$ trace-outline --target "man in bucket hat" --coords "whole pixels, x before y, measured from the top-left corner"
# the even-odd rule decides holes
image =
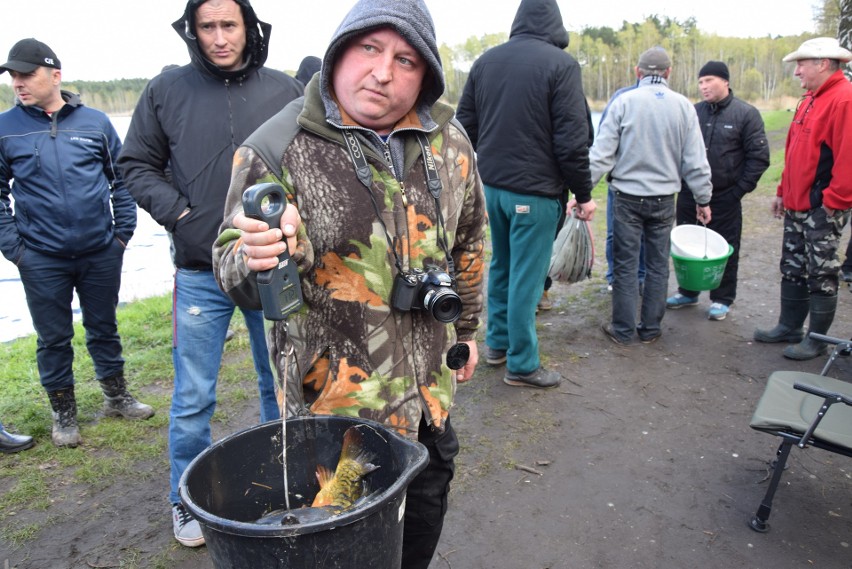
[[[826,345],[803,334],[803,323],[810,313],[809,332],[827,333],[835,317],[840,265],[837,253],[842,231],[848,222],[852,205],[852,86],[843,74],[842,64],[852,60],[852,52],[840,46],[835,38],[822,37],[805,41],[797,50],[782,58],[786,62],[795,62],[795,74],[806,91],[798,106],[787,136],[784,169],[772,207],[775,217],[784,219],[784,232],[781,259],[781,310],[777,325],[771,329],[757,329],[754,334],[756,342],[798,342],[784,349],[784,357],[797,360],[809,360],[826,352]]]
[[[115,162],[122,143],[105,113],[83,106],[78,95],[61,90],[61,62],[49,46],[33,38],[20,40],[11,48],[7,62],[0,66],[0,73],[10,72],[17,105],[0,115],[0,251],[18,267],[37,338],[36,358],[41,382],[48,395],[53,414],[52,441],[57,447],[75,447],[81,444],[74,387],[72,339],[74,335],[71,299],[75,290],[79,298],[88,351],[105,397],[104,414],[144,420],[155,414],[153,408],[137,401],[126,389],[121,340],[118,333],[116,315],[124,251],[136,228],[136,206],[117,172]],[[11,206],[11,196],[15,201],[14,215]]]

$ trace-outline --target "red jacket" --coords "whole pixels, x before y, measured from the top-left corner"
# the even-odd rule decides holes
[[[795,211],[807,211],[823,204],[833,209],[844,210],[852,208],[852,86],[841,70],[832,75],[814,92],[808,91],[798,106],[787,136],[785,155],[785,165],[776,196],[783,197],[784,208]]]

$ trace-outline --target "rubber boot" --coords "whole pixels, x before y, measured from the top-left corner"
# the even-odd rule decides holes
[[[754,332],[754,341],[768,343],[791,342],[801,342],[804,337],[803,325],[810,308],[810,295],[807,284],[800,284],[785,280],[781,280],[781,311],[777,325],[770,330],[758,329]]]
[[[837,305],[837,295],[826,296],[822,295],[812,295],[810,301],[810,316],[808,332],[813,332],[825,335],[828,331],[834,319]],[[809,360],[825,354],[828,346],[824,343],[806,336],[801,342],[795,345],[786,347],[783,352],[784,357],[795,360]]]
[[[142,403],[135,399],[126,389],[126,382],[123,374],[120,373],[113,376],[99,380],[104,396],[104,412],[106,416],[115,417],[122,417],[137,420],[148,419],[154,415],[154,409],[150,406]]]
[[[82,442],[77,423],[77,406],[73,386],[66,389],[62,389],[48,393],[49,398],[52,409],[53,424],[52,431],[52,443],[58,447],[76,447]]]

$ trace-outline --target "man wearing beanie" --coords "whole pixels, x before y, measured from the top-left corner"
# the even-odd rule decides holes
[[[662,335],[661,322],[665,312],[669,268],[670,232],[675,216],[675,195],[681,188],[682,179],[692,193],[696,204],[692,214],[705,223],[710,222],[711,177],[694,106],[683,96],[670,90],[666,83],[671,71],[671,60],[664,49],[656,47],[642,53],[635,69],[638,85],[611,100],[590,153],[593,186],[607,173],[614,196],[613,252],[614,272],[611,321],[602,325],[603,333],[616,344],[628,346],[636,343],[636,335],[642,343],[652,343]],[[636,277],[643,238],[646,269],[639,323],[636,318],[639,293]]]
[[[781,310],[777,325],[771,329],[757,329],[753,336],[757,342],[798,342],[785,348],[783,356],[797,360],[809,360],[825,353],[826,345],[803,334],[803,323],[810,314],[808,331],[826,335],[836,312],[840,264],[837,253],[842,231],[848,222],[852,205],[852,86],[843,73],[843,64],[852,60],[852,52],[840,46],[838,39],[823,37],[805,41],[798,49],[783,58],[784,62],[795,62],[795,76],[799,78],[805,93],[797,108],[787,136],[784,168],[772,207],[775,217],[784,219],[783,243],[780,263],[781,275]]]
[[[215,272],[221,288],[243,307],[260,307],[255,272],[278,266],[277,255],[287,247],[299,271],[305,306],[287,321],[275,323],[269,339],[279,373],[289,381],[287,415],[341,415],[374,420],[427,447],[430,462],[407,488],[401,568],[427,569],[439,539],[459,445],[449,417],[457,382],[470,380],[478,359],[475,336],[482,304],[485,203],[473,150],[450,107],[438,101],[445,87],[432,18],[423,0],[359,0],[332,36],[319,72],[307,83],[304,98],[293,102],[254,133],[237,152],[222,226],[213,253]],[[257,182],[275,182],[283,188],[290,202],[278,228],[243,216],[241,194]],[[447,319],[419,301],[404,300],[420,269],[451,278],[459,312]],[[387,555],[384,544],[377,544],[374,555]],[[364,567],[380,565],[376,560],[360,559]],[[331,555],[349,556],[343,549]]]
[[[0,73],[9,71],[17,105],[0,115],[0,249],[5,257],[18,267],[37,338],[36,358],[40,380],[49,398],[53,416],[52,441],[56,447],[76,447],[82,442],[78,425],[74,372],[72,295],[77,292],[86,334],[86,345],[104,396],[104,415],[144,420],[154,415],[152,407],[139,402],[127,391],[121,342],[116,319],[124,251],[136,228],[136,206],[117,171],[115,162],[122,144],[107,115],[83,105],[78,95],[61,89],[61,62],[52,49],[43,42],[30,38],[19,41],[11,48],[7,62],[0,66]]]
[[[708,228],[723,236],[734,250],[727,262],[720,286],[709,293],[711,304],[707,317],[712,320],[724,320],[736,296],[738,263],[742,226],[741,199],[755,188],[762,174],[769,167],[769,151],[762,118],[756,108],[735,97],[729,86],[730,75],[727,65],[720,61],[709,61],[699,70],[698,83],[703,100],[695,105],[712,174],[713,190],[710,206],[714,216]],[[695,202],[690,191],[684,186],[677,199],[677,224],[695,224]],[[667,308],[677,309],[698,304],[699,292],[680,288],[677,293],[667,299]]]

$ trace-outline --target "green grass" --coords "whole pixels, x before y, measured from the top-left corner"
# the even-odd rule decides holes
[[[0,375],[3,379],[3,397],[0,403],[0,420],[15,431],[35,436],[37,443],[33,449],[10,456],[0,462],[0,483],[9,489],[0,494],[0,535],[14,545],[32,538],[34,529],[11,523],[15,510],[48,510],[59,486],[64,483],[79,484],[92,489],[103,488],[122,475],[132,474],[136,478],[150,476],[151,467],[139,468],[140,464],[160,461],[167,468],[166,439],[173,373],[172,363],[171,294],[137,301],[119,308],[117,317],[124,350],[125,370],[129,390],[141,400],[155,408],[156,416],[143,422],[104,417],[102,413],[103,396],[95,377],[93,365],[85,347],[85,333],[81,324],[75,322],[75,334],[72,344],[75,355],[73,367],[79,424],[84,445],[73,449],[57,449],[50,441],[52,418],[47,396],[40,383],[35,360],[36,338],[31,336],[0,344]],[[219,405],[213,421],[224,419],[221,410],[231,407],[230,403],[257,396],[254,380],[244,387],[239,382],[247,377],[255,377],[247,333],[241,314],[237,311],[231,326],[237,333],[232,341],[227,343],[220,373]],[[57,479],[54,469],[64,472],[62,479]]]
[[[784,162],[784,141],[786,137],[786,132],[792,120],[792,113],[785,111],[767,111],[761,113],[764,120],[765,130],[770,141],[770,166],[764,173],[753,193],[762,196],[774,196],[780,180]]]
[[[793,113],[785,110],[779,110],[775,111],[765,111],[760,113],[764,121],[765,131],[768,133],[773,131],[786,130],[789,126],[793,117]]]

